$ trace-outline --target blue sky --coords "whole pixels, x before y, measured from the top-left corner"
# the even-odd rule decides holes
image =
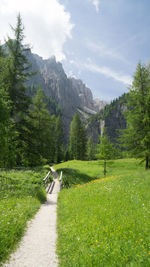
[[[119,96],[123,93],[128,91],[129,85],[131,84],[136,67],[138,62],[141,61],[146,64],[150,58],[150,37],[149,33],[150,25],[150,15],[149,17],[150,4],[150,0],[103,0],[99,1],[99,10],[97,10],[90,0],[86,0],[82,1],[78,0],[70,1],[69,0],[65,2],[66,8],[71,14],[71,21],[75,25],[72,31],[72,39],[67,41],[64,47],[64,51],[67,57],[63,64],[67,73],[74,74],[77,78],[81,78],[92,90],[94,97],[98,97],[109,101]]]
[[[150,15],[149,17],[150,4],[150,0],[55,0],[0,0],[0,21],[1,25],[0,40],[3,41],[7,34],[11,35],[9,24],[14,26],[16,22],[16,15],[20,11],[25,27],[26,42],[30,43],[33,48],[32,51],[45,58],[55,55],[57,60],[62,62],[64,68],[68,76],[72,76],[82,80],[92,91],[94,98],[99,98],[109,101],[121,95],[129,90],[137,64],[140,61],[145,64],[150,60],[150,37],[149,33],[150,25]]]

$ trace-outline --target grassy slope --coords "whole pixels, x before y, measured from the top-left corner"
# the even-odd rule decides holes
[[[83,161],[85,162],[80,161],[72,160],[74,161],[70,161],[59,164],[54,166],[54,170],[55,168],[59,174],[61,170],[62,172],[63,170],[63,182],[65,187],[69,187],[73,185],[79,184],[83,184],[88,182],[99,177],[99,176],[103,175],[103,162],[97,161]]]
[[[0,194],[0,264],[6,260],[9,256],[9,255],[14,249],[20,240],[24,232],[27,221],[34,215],[39,208],[42,202],[45,201],[46,197],[44,189],[42,187],[42,180],[47,172],[48,172],[47,168],[37,168],[33,170],[15,171],[4,172],[0,171],[0,189],[1,187]]]
[[[90,266],[150,266],[150,235],[149,231],[150,227],[150,195],[149,191],[150,185],[150,171],[144,172],[143,167],[137,166],[135,160],[115,160],[109,168],[109,172],[106,178],[102,178],[102,165],[98,166],[98,162],[80,162],[74,161],[58,165],[57,168],[73,168],[79,175],[77,181],[79,181],[81,176],[81,183],[83,183],[83,176],[88,174],[88,177],[98,177],[103,179],[92,180],[88,183],[75,186],[69,189],[62,190],[59,196],[58,203],[58,241],[57,248],[61,267]]]

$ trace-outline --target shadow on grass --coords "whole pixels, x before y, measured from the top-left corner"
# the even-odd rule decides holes
[[[62,168],[57,170],[57,171],[59,175],[62,170],[63,174],[63,178],[62,180],[63,186],[64,188],[68,188],[74,185],[79,184],[83,184],[88,182],[94,179],[94,178],[90,176],[75,169],[69,168]]]

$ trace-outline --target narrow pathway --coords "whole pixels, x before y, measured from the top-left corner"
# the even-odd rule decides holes
[[[57,196],[60,189],[60,184],[58,180],[59,179],[55,179],[55,185],[52,194],[47,194],[47,203],[43,204],[38,212],[34,218],[29,222],[27,230],[21,242],[19,247],[16,252],[11,255],[10,262],[3,265],[3,267],[57,267],[58,263],[56,253],[56,240],[57,236],[56,231],[56,218]]]

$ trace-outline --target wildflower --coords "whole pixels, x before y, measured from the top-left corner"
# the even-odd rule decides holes
[[[150,251],[149,253],[145,256],[149,256],[150,255]]]

